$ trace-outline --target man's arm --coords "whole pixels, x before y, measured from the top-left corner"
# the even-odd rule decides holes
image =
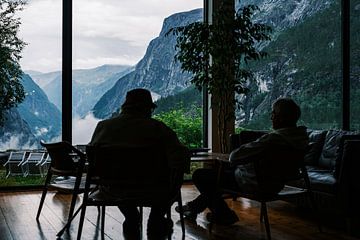
[[[265,135],[261,137],[255,141],[242,145],[238,148],[231,152],[230,155],[229,159],[232,165],[237,166],[235,165],[240,165],[245,164],[251,162],[262,154],[269,146],[274,137],[274,134],[270,133]]]
[[[170,168],[184,169],[184,172],[189,172],[190,170],[190,156],[189,149],[180,142],[175,132],[164,124],[163,126],[164,140],[166,148],[166,155],[168,160],[168,164]]]

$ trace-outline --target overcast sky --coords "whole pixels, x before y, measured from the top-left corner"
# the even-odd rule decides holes
[[[164,18],[174,13],[202,7],[203,0],[73,0],[73,68],[91,68],[106,64],[118,64],[135,65],[143,56],[149,41],[157,36],[160,32]],[[22,21],[20,35],[24,41],[28,43],[23,52],[23,57],[21,64],[23,70],[34,70],[44,72],[56,71],[61,69],[61,4],[62,0],[28,0],[28,3],[20,14]]]

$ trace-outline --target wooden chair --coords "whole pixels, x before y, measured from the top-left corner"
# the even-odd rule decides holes
[[[105,214],[106,206],[126,206],[130,204],[140,207],[141,223],[142,221],[142,207],[149,207],[157,205],[168,205],[167,218],[171,217],[170,211],[172,203],[177,201],[180,208],[182,208],[182,202],[180,189],[183,177],[183,170],[169,169],[166,163],[163,152],[159,149],[153,146],[135,147],[127,147],[116,145],[110,146],[88,146],[86,150],[89,163],[81,212],[77,239],[81,239],[82,229],[87,206],[102,206],[101,225],[101,229],[102,239],[104,239],[105,225]],[[110,196],[103,192],[97,191],[90,191],[91,184],[96,184],[100,186],[106,186],[112,189],[117,189],[115,196]],[[185,228],[183,216],[181,213],[180,215],[183,237],[185,234]]]
[[[68,192],[72,192],[72,198],[69,213],[68,219],[71,219],[74,211],[76,200],[78,194],[84,192],[84,181],[81,187],[81,182],[84,168],[86,160],[86,155],[77,149],[67,142],[46,143],[41,140],[41,145],[45,147],[51,159],[50,167],[47,173],[45,183],[42,194],[36,218],[38,220],[40,215],[47,192],[49,188],[60,190]],[[70,177],[67,181],[61,181],[57,182],[52,180],[53,175],[57,176]]]
[[[265,152],[260,158],[267,158],[263,161],[254,161],[255,170],[257,175],[257,179],[259,186],[258,191],[250,192],[242,192],[238,190],[230,189],[226,188],[226,186],[221,186],[221,182],[222,174],[225,168],[229,169],[229,162],[219,160],[217,187],[219,192],[222,193],[224,198],[231,198],[235,201],[237,197],[245,198],[259,202],[261,204],[260,213],[260,222],[264,222],[267,236],[267,239],[271,240],[271,234],[269,221],[267,211],[267,203],[270,202],[280,200],[290,201],[290,200],[307,198],[313,210],[313,213],[318,222],[318,227],[321,232],[321,225],[317,213],[317,206],[312,192],[309,178],[303,159],[304,159],[305,151],[300,151],[295,149],[283,148],[284,149],[279,148],[278,151]],[[285,183],[284,187],[278,194],[268,194],[261,190],[267,183],[267,181],[280,181]],[[303,186],[299,188],[286,185],[286,183],[292,181],[301,181]],[[210,222],[210,231],[212,226]],[[292,168],[288,166],[292,164]],[[284,169],[289,169],[286,171],[282,170]]]

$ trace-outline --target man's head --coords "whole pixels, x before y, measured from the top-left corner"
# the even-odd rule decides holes
[[[279,98],[273,103],[272,110],[271,120],[272,120],[273,129],[277,129],[291,127],[296,127],[297,122],[300,117],[301,113],[300,107],[291,99],[289,98]]]
[[[125,101],[121,107],[123,111],[134,111],[151,115],[151,113],[157,106],[157,105],[153,103],[150,91],[143,89],[137,88],[139,89],[134,89],[127,92]]]

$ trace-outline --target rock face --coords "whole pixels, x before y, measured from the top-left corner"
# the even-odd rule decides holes
[[[7,111],[5,115],[6,119],[3,126],[0,129],[0,150],[3,151],[10,149],[25,149],[34,148],[38,147],[38,142],[34,135],[33,135],[29,125],[22,119],[19,113],[16,109],[12,109]]]
[[[22,78],[22,83],[24,87],[26,97],[24,101],[17,107],[17,110],[24,121],[26,121],[35,137],[46,140],[50,140],[60,135],[61,127],[61,114],[54,104],[49,101],[48,98],[44,92],[32,79],[28,74],[24,74]]]
[[[270,127],[269,112],[273,101],[280,97],[290,97],[296,100],[302,110],[302,116],[300,124],[304,124],[311,128],[321,129],[332,128],[341,128],[341,103],[342,99],[341,56],[341,38],[340,33],[341,25],[340,6],[338,2],[323,1],[324,8],[320,8],[316,14],[312,14],[297,24],[278,33],[277,38],[264,48],[269,54],[268,58],[256,63],[251,66],[256,74],[256,81],[252,84],[250,93],[244,100],[244,111],[238,113],[237,118],[239,125],[258,129]],[[360,56],[358,49],[360,48],[359,41],[355,40],[351,45],[351,66],[352,112],[353,116],[359,115],[359,92],[355,90],[360,86],[359,75],[358,63]],[[354,21],[351,26],[352,40],[359,39],[360,23]],[[359,14],[355,7],[350,10],[352,18]],[[354,118],[353,125],[360,122]]]
[[[151,41],[148,47],[145,55],[136,66],[134,71],[119,79],[112,89],[111,89],[106,93],[104,95],[95,106],[93,110],[95,116],[99,118],[106,118],[112,115],[120,106],[124,100],[127,91],[134,88],[146,88],[155,93],[164,97],[179,92],[189,86],[188,79],[189,81],[190,74],[181,72],[180,64],[174,61],[175,49],[174,49],[176,38],[172,34],[166,35],[170,28],[185,25],[192,22],[202,20],[202,9],[197,9],[192,11],[175,14],[165,19],[159,36]]]

